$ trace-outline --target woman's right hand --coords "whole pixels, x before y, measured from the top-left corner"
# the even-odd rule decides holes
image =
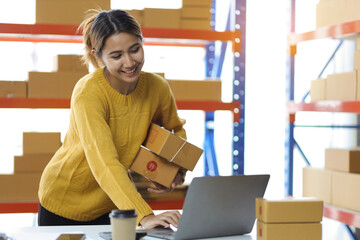
[[[174,226],[174,227],[178,227],[178,223],[180,219],[181,215],[179,211],[166,211],[166,212],[156,215],[149,215],[144,217],[140,222],[140,223],[145,229],[149,229],[161,226],[165,228],[170,228],[170,224]]]

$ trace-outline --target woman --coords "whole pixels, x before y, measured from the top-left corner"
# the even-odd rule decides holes
[[[177,226],[180,216],[179,211],[168,211],[156,216],[137,191],[128,174],[128,170],[146,136],[148,128],[152,122],[159,124],[185,138],[186,134],[183,128],[185,121],[179,118],[174,98],[166,81],[158,75],[141,71],[144,63],[144,53],[141,29],[132,16],[121,10],[111,10],[109,11],[93,11],[80,26],[83,31],[85,50],[84,61],[94,66],[96,70],[80,79],[74,89],[71,101],[70,124],[62,146],[56,153],[45,169],[40,182],[39,193],[39,225],[109,224],[109,212],[114,209],[135,209],[138,215],[137,224],[141,225],[146,228],[152,228],[158,226],[168,227],[172,225]],[[184,181],[185,172],[182,170],[177,174],[170,190],[157,184],[148,190],[157,193],[168,192]]]

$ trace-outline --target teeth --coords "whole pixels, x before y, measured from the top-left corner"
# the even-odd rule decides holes
[[[123,71],[128,74],[132,73],[137,69],[134,69],[130,71]]]

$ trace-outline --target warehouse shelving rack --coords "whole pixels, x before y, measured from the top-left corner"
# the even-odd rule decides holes
[[[221,32],[210,30],[174,29],[141,28],[147,45],[176,46],[202,46],[207,48],[207,69],[206,76],[211,77],[211,69],[216,65],[213,65],[213,59],[221,63],[217,65],[217,73],[216,77],[220,77],[223,60],[227,44],[231,42],[234,58],[233,102],[209,101],[176,101],[179,110],[202,110],[206,112],[206,121],[209,122],[213,121],[213,112],[219,110],[231,111],[233,114],[233,174],[244,174],[244,117],[245,107],[244,103],[245,97],[245,30],[246,8],[246,0],[234,0],[233,8],[229,11],[235,15],[235,23],[234,30],[228,30]],[[33,42],[82,43],[81,34],[77,30],[78,26],[74,25],[30,24],[10,24],[0,23],[0,41],[23,42]],[[22,98],[0,98],[0,108],[36,108],[53,109],[70,108],[70,99],[44,99]],[[37,212],[38,203],[28,202],[0,203],[0,213],[27,212]],[[205,124],[210,133],[206,136],[208,143],[206,146],[210,148],[210,154],[214,156],[209,156],[210,160],[205,161],[205,168],[211,170],[204,174],[215,173],[211,166],[217,166],[216,159],[214,155],[213,129],[207,127],[212,124]],[[153,209],[178,209],[182,207],[183,200],[175,201],[167,201],[147,201]],[[214,41],[220,41],[223,45],[221,52],[217,57],[214,52]]]
[[[360,101],[319,101],[306,103],[304,102],[294,102],[294,77],[296,48],[298,43],[306,41],[316,40],[330,38],[339,38],[360,33],[360,20],[351,21],[322,27],[315,30],[303,33],[295,33],[295,0],[290,0],[291,20],[290,29],[290,33],[288,37],[289,49],[289,55],[287,61],[287,95],[288,125],[286,129],[286,137],[285,144],[286,148],[285,165],[285,194],[291,196],[293,193],[293,152],[295,147],[297,147],[307,164],[310,164],[306,158],[300,147],[296,142],[294,136],[296,113],[301,112],[322,112],[345,113],[351,113],[360,114]],[[326,204],[324,206],[324,216],[338,221],[345,224],[349,232],[353,239],[358,239],[349,227],[352,226],[356,228],[360,228],[360,212],[353,211]],[[338,46],[337,48],[332,56],[336,53]],[[326,67],[328,63],[324,66]],[[324,69],[320,72],[322,73]]]

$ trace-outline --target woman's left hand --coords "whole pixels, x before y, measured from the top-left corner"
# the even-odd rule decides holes
[[[170,187],[171,188],[168,188],[162,185],[155,182],[153,182],[156,188],[150,188],[146,189],[150,192],[155,193],[167,193],[173,191],[176,187],[176,186],[180,185],[184,183],[185,179],[186,170],[184,169],[180,169],[176,175],[173,182]]]

